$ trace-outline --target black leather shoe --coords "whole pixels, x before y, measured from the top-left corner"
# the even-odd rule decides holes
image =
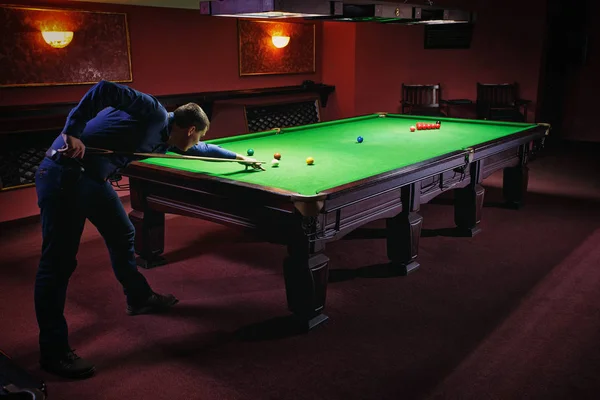
[[[128,304],[126,311],[128,315],[151,314],[161,312],[166,310],[178,303],[179,300],[172,295],[161,295],[157,293],[153,293],[145,302],[136,305]]]
[[[42,355],[40,362],[41,368],[49,372],[64,378],[73,379],[84,379],[92,376],[95,372],[95,366],[91,363],[81,358],[73,350],[69,350],[64,353],[60,353],[55,355]]]

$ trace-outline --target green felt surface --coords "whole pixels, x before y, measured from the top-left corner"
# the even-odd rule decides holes
[[[389,114],[385,117],[371,115],[284,129],[278,134],[271,131],[206,141],[241,154],[246,154],[247,149],[252,148],[255,152],[253,158],[265,162],[266,171],[252,171],[237,163],[219,163],[198,161],[163,159],[148,159],[142,162],[183,170],[218,176],[224,178],[288,190],[304,195],[313,195],[324,190],[440,156],[523,131],[535,125],[520,123],[506,123],[486,121]],[[430,122],[437,120],[442,121],[441,129],[410,132],[409,128],[419,122]],[[276,151],[282,155],[279,167],[272,167],[270,163]],[[311,166],[306,164],[306,157],[314,157],[315,163]],[[365,140],[359,144],[356,138],[361,135]]]

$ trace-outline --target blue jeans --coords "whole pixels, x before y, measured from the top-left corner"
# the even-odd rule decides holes
[[[41,257],[35,283],[35,308],[40,331],[39,341],[42,354],[60,353],[69,348],[67,323],[64,315],[64,311],[68,282],[77,264],[77,253],[86,218],[96,227],[107,245],[113,269],[117,279],[122,285],[129,304],[140,303],[149,297],[152,291],[144,276],[138,270],[135,262],[134,241],[135,230],[118,196],[108,181],[92,179],[75,160],[62,158],[57,161],[45,158],[37,170],[35,179],[39,205],[41,212],[42,235],[43,239]]]

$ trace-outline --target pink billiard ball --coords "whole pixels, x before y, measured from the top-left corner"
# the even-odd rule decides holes
[[[415,131],[415,127],[413,126],[411,126],[410,129],[411,132],[414,132]]]

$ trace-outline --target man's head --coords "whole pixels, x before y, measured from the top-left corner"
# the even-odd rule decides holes
[[[171,128],[171,133],[169,143],[175,146],[180,150],[185,151],[197,144],[209,129],[210,123],[207,116],[200,106],[194,103],[189,103],[177,108],[174,112],[174,122]]]

